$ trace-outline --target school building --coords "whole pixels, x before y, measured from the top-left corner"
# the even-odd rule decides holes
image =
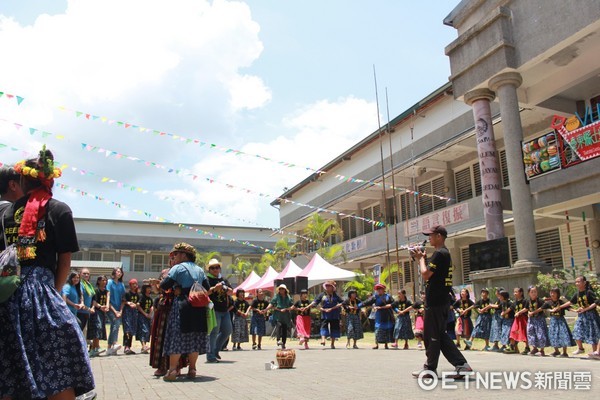
[[[259,247],[245,246],[243,242],[272,249],[278,239],[269,228],[262,228],[206,225],[192,224],[169,224],[157,222],[83,218],[75,218],[80,251],[72,254],[72,268],[77,269],[84,267],[89,268],[92,276],[110,275],[114,267],[122,267],[124,271],[125,281],[135,277],[138,281],[149,278],[157,278],[161,270],[169,267],[169,253],[174,244],[182,241],[191,244],[200,253],[219,252],[224,274],[228,273],[225,269],[239,257],[257,263],[265,251]]]
[[[322,216],[338,219],[345,236],[333,241],[344,245],[347,260],[338,260],[335,265],[368,273],[377,265],[399,264],[399,273],[392,275],[392,289],[405,288],[410,292],[420,287],[417,267],[403,247],[423,242],[422,229],[439,223],[448,227],[448,244],[455,266],[453,278],[455,285],[471,283],[477,288],[526,286],[536,281],[536,274],[558,268],[580,267],[600,273],[600,62],[600,2],[593,0],[566,2],[559,0],[462,0],[442,22],[457,32],[457,39],[442,49],[450,59],[451,72],[450,80],[321,168],[322,173],[314,173],[283,194],[272,204],[280,207],[280,228],[301,233],[312,210],[303,203],[322,209]],[[309,243],[303,243],[305,253],[314,250]],[[304,256],[293,261],[304,266]]]

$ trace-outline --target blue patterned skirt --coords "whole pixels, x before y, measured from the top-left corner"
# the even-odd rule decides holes
[[[590,344],[596,344],[600,338],[600,329],[597,314],[595,309],[589,311],[578,314],[578,317],[575,323],[573,331],[573,336],[575,340],[580,340],[583,342]]]
[[[549,346],[548,337],[548,330],[544,314],[540,313],[528,319],[527,328],[527,333],[528,345],[539,348],[543,348]]]
[[[488,339],[490,338],[492,322],[492,315],[488,313],[482,313],[484,314],[479,314],[476,320],[475,326],[471,335],[473,338]]]
[[[141,342],[149,342],[150,340],[151,320],[147,318],[142,314],[138,312],[137,320],[137,324],[136,339]]]
[[[90,314],[90,318],[88,324],[87,335],[87,339],[90,340],[96,339],[103,340],[107,340],[106,325],[106,313],[97,309],[94,314]]]
[[[576,345],[571,331],[568,325],[564,316],[551,316],[548,334],[550,346],[555,347],[570,347]]]
[[[264,336],[266,333],[266,331],[265,316],[261,314],[256,313],[252,315],[251,320],[251,326],[250,330],[252,335]]]
[[[123,323],[123,332],[133,335],[137,332],[138,310],[130,307],[126,304],[123,309],[122,319]]]
[[[494,343],[500,341],[502,332],[502,318],[499,311],[497,311],[493,314],[492,319],[490,331],[490,342]]]
[[[54,274],[49,269],[41,267],[22,267],[21,276],[25,278],[21,286],[7,302],[0,304],[0,397],[25,398],[41,399],[61,392],[72,387],[78,396],[90,391],[95,387],[85,340],[76,319],[54,286]]]
[[[500,343],[505,346],[509,344],[510,342],[510,334],[513,323],[514,322],[514,318],[501,318],[501,328]]]
[[[187,354],[197,352],[200,354],[206,354],[209,342],[206,332],[197,332],[181,333],[181,316],[180,307],[181,303],[187,300],[177,297],[173,301],[173,303],[168,318],[164,341],[163,355],[180,354]]]
[[[249,337],[248,326],[246,317],[243,317],[236,314],[233,318],[233,327],[231,339],[231,343],[245,343],[249,342]]]
[[[352,339],[357,340],[363,339],[364,337],[360,316],[359,314],[347,314],[346,323],[346,334],[348,339]]]
[[[407,314],[397,315],[393,333],[394,339],[414,339],[414,334],[412,328],[412,324],[409,313],[405,313]]]

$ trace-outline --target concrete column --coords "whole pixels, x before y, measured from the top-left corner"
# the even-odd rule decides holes
[[[456,204],[456,190],[453,170],[448,169],[443,172],[444,182],[445,188],[448,188],[444,195],[451,199],[447,204]]]
[[[486,229],[486,236],[487,240],[497,239],[505,236],[504,231],[503,212],[501,198],[502,183],[499,163],[495,143],[494,133],[492,124],[490,102],[494,100],[495,94],[488,89],[477,89],[465,94],[465,103],[472,106],[476,129],[476,136],[481,180],[483,205]]]
[[[512,204],[518,257],[515,267],[523,267],[533,265],[543,265],[538,256],[531,192],[525,178],[521,147],[523,136],[517,93],[517,89],[522,83],[521,75],[516,72],[506,72],[493,77],[489,82],[489,87],[498,94],[503,127]]]
[[[596,273],[600,273],[600,247],[594,247],[594,241],[600,242],[600,203],[596,203],[592,205],[593,212],[592,217],[588,222],[589,226],[589,232],[590,248],[592,255],[591,257]]]

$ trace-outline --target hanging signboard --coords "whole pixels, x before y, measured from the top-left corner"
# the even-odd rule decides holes
[[[550,132],[522,144],[523,160],[525,167],[525,173],[528,179],[530,179],[561,169],[561,163],[559,151],[560,145],[555,132]]]
[[[406,221],[405,226],[405,236],[410,236],[420,234],[425,230],[437,225],[442,225],[446,226],[465,221],[469,219],[469,212],[468,203],[465,202],[450,206],[434,212],[412,219]]]
[[[600,156],[600,120],[595,121],[583,126],[582,125],[592,119],[592,112],[587,112],[583,123],[579,116],[575,116],[568,118],[556,115],[553,117],[551,126],[562,137],[579,159],[585,161]]]

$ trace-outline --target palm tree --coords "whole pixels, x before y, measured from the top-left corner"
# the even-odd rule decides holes
[[[335,244],[330,246],[320,248],[317,252],[325,261],[331,262],[341,257],[345,262],[347,258],[342,245],[338,244]]]
[[[343,231],[336,220],[332,219],[326,219],[317,213],[313,213],[309,218],[307,226],[303,229],[303,234],[315,243],[317,251],[323,256],[321,253],[323,248],[329,247],[329,242],[331,238],[336,237],[343,238]]]
[[[236,258],[233,264],[230,264],[227,269],[231,272],[227,276],[228,279],[232,277],[236,277],[237,281],[237,285],[243,282],[252,270],[252,263],[248,260],[244,259]]]
[[[344,284],[343,288],[346,293],[349,289],[353,289],[357,291],[357,297],[361,299],[365,299],[373,293],[375,283],[374,278],[371,274],[364,274],[359,270],[355,270],[356,276],[354,280]]]
[[[203,253],[201,252],[196,252],[196,264],[202,268],[205,268],[208,264],[209,261],[214,258],[221,260],[221,256],[220,252],[214,251],[210,252]]]
[[[261,256],[260,262],[253,264],[253,269],[257,274],[261,276],[265,273],[269,266],[275,265],[274,264],[275,260],[275,256],[269,253],[266,253]]]
[[[289,240],[286,236],[276,242],[274,250],[274,260],[273,265],[276,270],[281,271],[289,259],[295,256],[297,251],[298,243],[290,244]]]

